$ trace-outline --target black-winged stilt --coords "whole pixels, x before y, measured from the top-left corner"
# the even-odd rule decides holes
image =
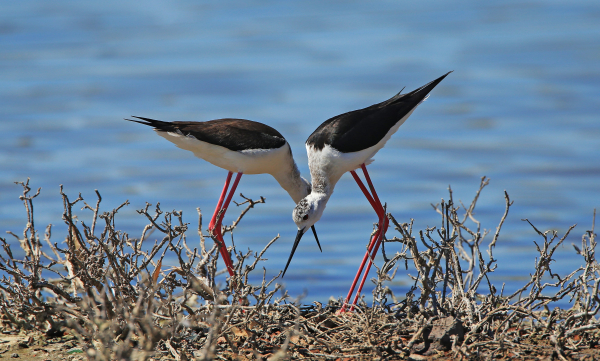
[[[150,126],[161,136],[173,143],[180,148],[193,152],[195,156],[229,171],[218,203],[209,225],[209,230],[217,239],[220,243],[220,252],[230,275],[234,274],[233,265],[222,236],[221,222],[240,180],[242,174],[271,174],[286,191],[296,204],[311,192],[311,184],[301,176],[293,157],[291,149],[285,138],[274,128],[258,122],[241,119],[220,119],[201,122],[169,122],[134,116],[137,120],[130,119],[126,120]],[[230,191],[227,193],[233,173],[237,174]],[[312,229],[319,248],[321,248],[313,225]]]
[[[372,183],[366,168],[373,160],[372,158],[384,145],[413,112],[419,104],[425,100],[432,89],[442,81],[449,73],[411,92],[404,94],[399,93],[390,99],[366,108],[345,113],[329,119],[319,126],[306,141],[306,145],[312,182],[312,192],[298,203],[293,212],[293,218],[298,227],[298,232],[283,274],[284,274],[304,233],[320,219],[337,182],[345,172],[350,172],[378,216],[378,228],[371,240],[366,253],[355,277],[342,309],[343,311],[354,291],[357,282],[369,257],[373,260],[387,229],[389,221]],[[351,308],[356,304],[371,265],[369,261]],[[370,194],[354,170],[362,169],[371,192]]]

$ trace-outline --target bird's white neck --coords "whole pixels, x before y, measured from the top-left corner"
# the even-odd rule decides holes
[[[287,167],[281,168],[278,172],[272,173],[273,177],[277,180],[281,187],[287,191],[296,204],[311,192],[311,184],[305,179],[301,175],[296,163],[292,160]]]
[[[307,145],[308,162],[311,175],[313,192],[325,193],[329,196],[333,193],[334,187],[344,173],[357,167],[353,164],[348,164],[354,161],[347,156],[328,145],[326,145],[323,149],[319,150]]]
[[[324,172],[317,170],[311,170],[312,188],[311,193],[319,194],[328,198],[329,198],[334,189],[335,183],[332,184],[331,179]]]
[[[325,209],[331,194],[313,190],[309,195],[305,198],[309,205],[309,208],[313,210],[311,218],[311,225],[319,221]]]
[[[306,198],[306,200],[314,212],[311,219],[315,224],[320,219],[322,215],[335,186],[327,175],[320,172],[311,171],[312,185],[311,193]]]

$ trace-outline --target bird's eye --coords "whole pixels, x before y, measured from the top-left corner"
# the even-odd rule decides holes
[[[309,216],[307,213],[303,218],[303,220],[307,220]]]

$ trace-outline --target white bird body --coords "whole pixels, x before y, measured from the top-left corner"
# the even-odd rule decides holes
[[[233,173],[254,174],[270,174],[275,178],[282,188],[286,190],[296,204],[310,192],[310,183],[303,178],[293,158],[291,149],[287,141],[280,148],[232,150],[222,146],[202,141],[191,135],[184,135],[181,131],[175,132],[163,131],[156,129],[156,133],[182,149],[190,151],[196,156],[216,166],[227,170]]]
[[[320,150],[309,144],[306,144],[308,157],[308,161],[312,182],[312,192],[305,198],[315,211],[311,218],[315,223],[320,219],[332,194],[337,183],[344,173],[356,170],[364,164],[365,166],[371,164],[374,160],[373,158],[378,151],[384,147],[386,143],[412,113],[416,107],[415,107],[391,128],[381,140],[375,145],[362,150],[347,153],[341,152],[327,144]]]
[[[229,255],[222,237],[221,222],[238,184],[242,174],[271,174],[296,203],[308,195],[311,190],[311,184],[305,179],[301,177],[300,172],[294,160],[290,146],[283,136],[273,128],[261,123],[243,119],[220,119],[203,122],[166,122],[149,118],[135,117],[140,120],[128,120],[153,127],[157,134],[173,143],[179,148],[190,151],[197,157],[203,159],[216,166],[229,171],[222,193],[209,225],[209,230],[217,239],[221,246],[220,250],[230,275],[234,275],[233,264]],[[237,174],[230,191],[226,196],[233,173]],[[317,243],[320,247],[314,227],[312,228]]]
[[[362,164],[367,165],[371,164],[374,160],[373,158],[378,151],[383,148],[392,135],[397,132],[399,128],[409,117],[416,107],[398,121],[394,126],[389,129],[384,137],[375,145],[359,151],[345,153],[338,150],[327,144],[320,150],[309,144],[306,144],[309,168],[311,173],[311,178],[313,182],[313,186],[322,184],[326,184],[328,188],[328,192],[332,193],[336,184],[344,173],[360,168]],[[314,191],[320,191],[319,186]]]
[[[306,145],[312,182],[312,192],[298,202],[293,212],[293,219],[299,229],[284,272],[286,271],[303,234],[320,219],[338,181],[344,173],[350,172],[374,209],[379,218],[377,230],[370,243],[346,300],[347,303],[369,257],[374,258],[389,224],[384,208],[379,199],[365,167],[372,162],[375,155],[427,97],[430,91],[450,73],[448,73],[435,80],[411,92],[404,94],[399,93],[386,101],[361,109],[345,113],[331,118],[321,124],[307,139]],[[370,190],[370,193],[355,172],[357,168],[362,168]],[[370,268],[369,263],[354,300],[356,302]]]

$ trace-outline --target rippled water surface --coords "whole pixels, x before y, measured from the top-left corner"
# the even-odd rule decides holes
[[[207,214],[213,210],[227,172],[198,159],[154,134],[149,128],[122,120],[134,114],[165,120],[206,120],[225,117],[248,118],[274,126],[288,139],[303,174],[308,175],[304,140],[320,123],[334,115],[385,100],[404,87],[410,91],[453,69],[377,156],[369,169],[379,195],[400,222],[414,218],[416,230],[439,224],[430,204],[446,198],[450,184],[457,199],[470,202],[483,175],[491,178],[490,186],[482,193],[476,215],[484,227],[494,231],[503,212],[505,189],[515,202],[495,251],[500,264],[493,279],[512,291],[527,280],[534,264],[536,234],[522,218],[529,218],[539,229],[555,229],[563,234],[571,224],[579,224],[556,255],[555,271],[566,272],[581,264],[571,247],[591,225],[593,211],[600,203],[600,3],[596,1],[319,2],[170,2],[157,0],[147,3],[132,1],[23,1],[2,3],[0,14],[0,231],[20,232],[26,221],[15,182],[30,177],[33,187],[43,187],[35,209],[38,228],[53,222],[55,243],[64,239],[59,183],[73,199],[79,193],[92,202],[95,188],[101,192],[105,211],[127,200],[132,204],[120,212],[117,227],[137,236],[146,222],[134,210],[159,201],[163,210],[180,209],[195,230],[198,206]],[[350,175],[343,176],[317,226],[324,252],[320,254],[311,236],[304,238],[284,281],[292,296],[307,291],[309,301],[344,295],[357,267],[376,216]],[[278,233],[281,237],[266,254],[269,275],[284,267],[296,230],[291,218],[293,202],[269,175],[244,176],[238,190],[250,197],[264,196],[268,202],[249,213],[236,232],[237,248],[258,250]],[[394,285],[397,294],[407,291],[409,279],[401,270]],[[233,206],[225,220],[231,220],[238,211]],[[190,242],[195,242],[195,231],[189,232]]]

